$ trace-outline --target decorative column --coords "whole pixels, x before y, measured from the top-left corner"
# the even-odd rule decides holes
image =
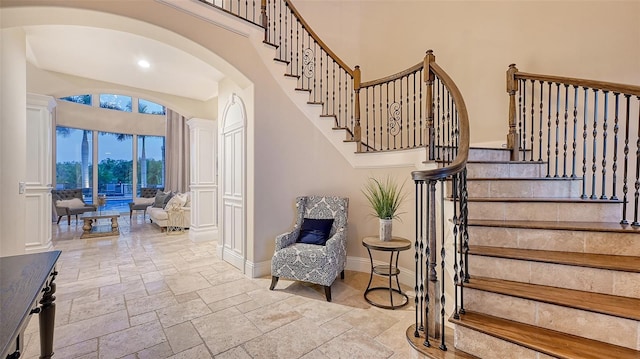
[[[27,164],[26,159],[26,141],[27,137],[26,122],[26,36],[23,30],[18,28],[0,30],[0,49],[0,104],[0,164],[0,197],[3,203],[0,207],[0,256],[23,254],[25,250],[25,231],[27,220],[31,219],[26,213],[24,189]]]
[[[51,194],[52,182],[52,160],[53,156],[52,147],[52,112],[56,104],[53,97],[35,94],[27,94],[27,102],[26,125],[28,136],[26,140],[26,160],[27,166],[25,180],[25,202],[27,217],[27,221],[25,229],[25,249],[26,253],[46,251],[53,248],[51,240],[51,224],[52,202]]]
[[[217,166],[217,121],[194,118],[187,121],[190,131],[190,174],[191,206],[191,225],[189,231],[189,236],[193,241],[218,240],[218,216],[217,212],[218,204],[218,190],[216,164]]]

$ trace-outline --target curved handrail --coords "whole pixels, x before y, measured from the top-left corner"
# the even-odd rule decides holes
[[[361,83],[360,87],[362,88],[374,86],[392,81],[408,75],[413,73],[423,68],[425,62],[421,61],[421,62],[405,70],[399,72],[395,74],[391,75],[375,80],[365,82]]]
[[[459,123],[459,146],[456,157],[452,163],[445,167],[427,170],[413,171],[412,176],[413,180],[436,180],[445,178],[458,173],[465,169],[468,158],[470,136],[469,138],[469,122],[467,108],[461,93],[455,83],[450,77],[440,66],[435,63],[430,63],[430,68],[441,80],[451,93],[454,102],[457,107]]]
[[[313,38],[315,42],[319,44],[322,49],[348,73],[353,77],[354,75],[354,70],[352,69],[330,49],[311,28],[298,11],[290,0],[284,0],[286,4],[291,10],[297,19],[301,23],[303,27],[309,34]]]
[[[539,81],[544,81],[554,83],[560,83],[573,86],[592,88],[619,93],[631,94],[636,96],[640,96],[640,86],[629,85],[602,81],[575,78],[559,76],[538,74],[521,72],[516,72],[514,75],[516,79],[525,79]]]

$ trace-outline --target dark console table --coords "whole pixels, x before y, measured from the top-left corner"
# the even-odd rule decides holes
[[[29,321],[31,315],[38,313],[40,334],[41,359],[48,359],[53,357],[53,339],[55,320],[55,296],[56,286],[54,282],[56,274],[55,265],[62,251],[51,251],[47,252],[5,257],[0,257],[0,359],[11,359],[20,357],[23,345],[23,332]]]

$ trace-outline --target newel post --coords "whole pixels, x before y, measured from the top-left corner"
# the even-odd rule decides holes
[[[428,50],[424,58],[423,70],[424,72],[424,81],[426,85],[425,111],[426,115],[426,130],[425,137],[428,142],[428,152],[427,156],[428,160],[435,160],[435,135],[434,122],[433,99],[433,83],[435,79],[435,75],[431,68],[431,63],[435,63],[435,57],[432,50]]]
[[[353,140],[356,141],[357,147],[357,152],[362,152],[361,127],[361,123],[360,121],[361,117],[360,104],[360,95],[359,95],[361,83],[361,72],[359,66],[356,65],[353,72],[353,76],[354,86],[353,84],[355,98],[354,111],[355,123],[353,131]]]
[[[510,64],[506,74],[506,87],[509,98],[509,115],[508,124],[509,128],[507,138],[507,148],[511,150],[510,160],[514,161],[518,160],[519,142],[519,137],[517,133],[516,122],[516,108],[515,95],[518,90],[518,82],[515,76],[518,71],[515,64]]]
[[[264,29],[264,41],[268,43],[268,30],[269,32],[268,26],[267,5],[267,0],[261,0],[261,20],[262,26]]]

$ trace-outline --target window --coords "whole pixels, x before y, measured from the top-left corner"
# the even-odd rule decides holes
[[[91,106],[92,104],[92,95],[88,94],[84,94],[86,95],[77,95],[60,98],[62,100]]]
[[[128,211],[128,204],[131,200],[132,196],[133,163],[132,156],[132,135],[118,133],[100,132],[98,140],[98,191],[99,195],[106,195],[108,207],[111,210],[122,212]]]
[[[85,196],[85,202],[92,203],[92,190],[93,186],[92,165],[92,155],[93,151],[92,136],[93,131],[58,126],[56,129],[56,183],[56,189],[67,189],[82,188]]]
[[[140,113],[160,115],[165,115],[166,113],[164,106],[158,104],[147,100],[141,99],[139,99],[138,106],[138,112]]]
[[[138,194],[140,194],[140,188],[145,188],[149,187],[162,188],[164,187],[164,147],[165,137],[138,135],[138,182],[137,184]]]
[[[109,94],[100,94],[100,107],[102,108],[115,110],[127,112],[132,112],[132,97],[128,96]]]

